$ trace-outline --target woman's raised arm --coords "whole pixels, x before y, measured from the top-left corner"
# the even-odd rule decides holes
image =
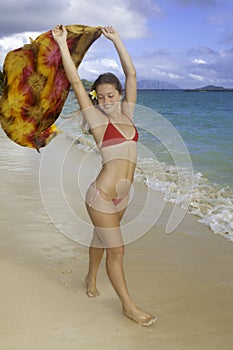
[[[64,26],[60,25],[61,26],[57,26],[52,30],[52,34],[54,39],[57,43],[60,49],[61,54],[62,58],[63,64],[67,78],[69,81],[74,91],[79,103],[81,109],[89,108],[92,104],[83,85],[73,61],[71,57],[69,49],[67,43],[67,32]]]
[[[53,38],[57,43],[59,47],[61,53],[62,59],[63,64],[66,75],[73,89],[78,101],[81,110],[82,110],[84,117],[92,130],[101,124],[101,120],[100,120],[98,111],[94,107],[85,89],[72,59],[70,53],[67,43],[67,32],[64,26],[58,24],[52,31]]]
[[[102,32],[106,38],[107,38],[112,41],[115,47],[119,57],[125,76],[125,98],[123,102],[125,102],[130,105],[127,106],[128,109],[129,107],[129,111],[133,112],[133,108],[137,98],[137,92],[136,71],[134,65],[130,56],[128,52],[119,35],[114,28],[110,26],[111,27],[106,27],[102,28]]]

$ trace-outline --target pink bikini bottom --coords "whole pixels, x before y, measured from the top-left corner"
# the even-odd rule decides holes
[[[124,244],[121,232],[119,225],[116,225],[118,216],[118,213],[120,213],[126,209],[128,205],[129,201],[129,193],[127,188],[127,192],[119,197],[113,199],[106,193],[99,188],[97,188],[94,182],[88,189],[86,195],[86,199],[87,208],[88,212],[94,210],[96,211],[93,216],[94,220],[94,225],[93,238],[91,244],[92,247],[111,248],[121,246]]]
[[[118,206],[117,211],[124,209],[127,206],[129,197],[129,192],[126,193],[126,194],[119,198],[109,199],[109,195],[105,193],[105,192],[98,188],[97,189],[93,183],[89,188],[86,195],[86,202],[89,207],[92,207],[100,211],[109,213],[110,212],[114,212],[116,211],[116,207]]]

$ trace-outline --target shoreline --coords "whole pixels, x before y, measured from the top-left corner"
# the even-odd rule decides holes
[[[138,306],[156,315],[158,319],[156,323],[148,328],[141,327],[123,316],[119,301],[109,282],[102,262],[97,282],[101,295],[95,299],[89,299],[86,295],[83,283],[88,266],[88,248],[80,245],[61,234],[49,218],[41,200],[39,182],[40,155],[34,150],[22,148],[7,140],[0,140],[6,143],[8,153],[4,153],[4,143],[2,148],[1,163],[7,162],[7,166],[1,170],[1,213],[0,228],[1,244],[0,248],[1,272],[1,315],[0,328],[2,349],[16,350],[29,348],[49,350],[55,348],[59,350],[70,349],[110,349],[138,350],[143,348],[147,350],[157,348],[161,350],[210,350],[217,349],[230,350],[233,342],[233,324],[231,308],[233,300],[232,244],[220,235],[216,235],[205,225],[197,221],[197,217],[187,213],[175,231],[170,234],[165,234],[165,227],[173,205],[169,203],[161,203],[161,197],[157,192],[158,206],[164,208],[158,220],[145,235],[126,246],[125,267],[129,289]],[[140,210],[140,203],[135,201],[135,210]],[[144,191],[140,185],[138,191]],[[67,166],[68,170],[74,171]]]

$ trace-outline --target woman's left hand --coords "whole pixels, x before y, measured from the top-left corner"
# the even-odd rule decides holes
[[[115,29],[111,26],[105,26],[107,27],[102,27],[102,32],[105,37],[110,40],[115,41],[113,40],[119,38],[119,35]]]

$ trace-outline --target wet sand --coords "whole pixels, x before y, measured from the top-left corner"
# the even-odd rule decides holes
[[[47,350],[82,349],[109,349],[116,350],[123,349],[196,350],[231,349],[233,342],[233,319],[232,315],[233,295],[233,243],[211,232],[209,228],[198,222],[195,216],[187,214],[173,233],[165,234],[165,228],[173,205],[163,203],[160,193],[153,192],[156,199],[155,210],[163,208],[158,220],[145,235],[126,246],[125,269],[130,293],[141,308],[156,314],[158,321],[149,328],[142,327],[123,316],[120,303],[108,280],[103,260],[98,277],[98,288],[101,294],[97,299],[91,299],[86,296],[83,282],[88,266],[88,247],[79,244],[62,233],[50,219],[42,201],[39,180],[40,163],[43,152],[39,154],[34,150],[23,148],[14,144],[1,133],[1,151],[0,162],[1,166],[0,239],[0,266],[1,272],[0,305],[1,312],[0,325],[1,342],[0,349],[16,350],[21,349]],[[72,178],[74,171],[68,162],[64,183],[71,197],[76,197]],[[138,200],[134,201],[134,210],[139,210],[145,190],[142,185],[136,184]],[[52,202],[55,213],[63,210],[56,196]],[[73,208],[80,210],[81,216],[86,220],[82,204],[74,202]],[[52,180],[51,163],[48,167],[48,184]],[[74,157],[78,157],[81,151],[75,151]],[[71,176],[70,182],[66,177],[70,172]]]

